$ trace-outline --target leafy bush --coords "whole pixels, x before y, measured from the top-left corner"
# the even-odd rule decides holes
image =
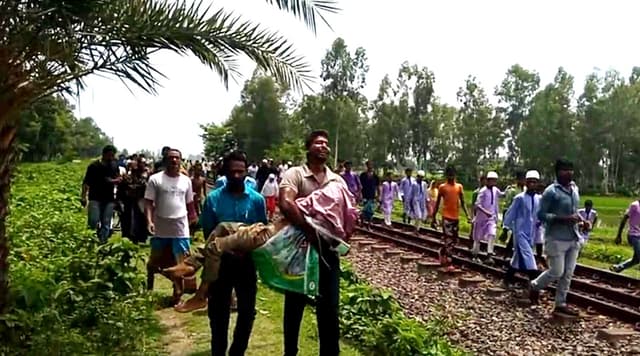
[[[105,245],[99,246],[92,231],[86,229],[86,215],[79,205],[80,183],[85,166],[78,164],[22,164],[12,189],[11,214],[8,220],[8,231],[11,242],[10,267],[11,284],[9,312],[0,317],[0,337],[3,341],[0,354],[43,355],[101,354],[105,352],[130,354],[137,352],[155,321],[152,314],[153,304],[144,287],[144,276],[139,268],[143,255],[136,245],[125,239],[114,237]]]
[[[444,336],[447,326],[443,321],[433,320],[426,324],[406,316],[399,305],[390,292],[376,289],[359,280],[350,266],[346,262],[342,267],[341,303],[340,314],[341,331],[343,336],[363,349],[378,355],[409,356],[426,355],[462,355],[463,353],[452,346]]]

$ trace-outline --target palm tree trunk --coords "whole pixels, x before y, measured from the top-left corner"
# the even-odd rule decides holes
[[[4,313],[8,306],[8,300],[9,292],[8,288],[9,274],[8,256],[9,252],[8,239],[6,232],[6,219],[9,213],[9,199],[11,179],[15,161],[15,142],[17,131],[17,126],[13,120],[3,120],[0,116],[0,314]]]

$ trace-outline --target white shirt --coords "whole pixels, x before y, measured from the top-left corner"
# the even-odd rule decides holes
[[[176,219],[185,217],[188,215],[186,204],[193,202],[193,197],[191,180],[186,176],[182,174],[176,177],[171,177],[163,171],[152,175],[149,179],[145,193],[144,198],[153,201],[155,206],[155,216],[167,219]]]
[[[275,180],[273,182],[269,182],[269,181],[265,182],[265,183],[262,189],[261,194],[265,197],[277,196],[278,195],[279,187],[278,189],[278,184]]]

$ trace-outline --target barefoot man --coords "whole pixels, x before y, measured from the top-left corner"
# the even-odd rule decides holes
[[[193,176],[191,179],[194,198],[193,196],[195,210],[198,217],[200,216],[202,206],[201,206],[203,199],[206,195],[206,180],[202,173],[203,172],[201,163],[196,163],[193,170]]]

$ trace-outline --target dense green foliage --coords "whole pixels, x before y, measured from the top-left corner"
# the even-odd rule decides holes
[[[480,172],[495,168],[503,177],[518,169],[536,168],[548,179],[553,179],[553,162],[562,155],[576,162],[576,176],[582,191],[617,192],[630,195],[635,192],[640,168],[639,134],[640,130],[640,68],[634,68],[628,79],[616,71],[598,72],[588,76],[581,94],[574,93],[574,78],[561,66],[551,83],[541,86],[539,73],[516,64],[507,69],[504,80],[493,90],[484,89],[479,78],[470,75],[458,89],[456,107],[443,103],[434,90],[436,75],[428,68],[405,62],[399,68],[395,80],[388,75],[382,79],[376,97],[369,101],[363,94],[368,72],[366,51],[362,47],[350,52],[343,39],[337,38],[321,63],[322,90],[317,94],[304,96],[300,101],[292,101],[285,89],[274,85],[272,80],[259,73],[248,81],[242,93],[241,101],[224,124],[253,160],[268,155],[276,159],[297,159],[305,132],[322,127],[330,132],[333,154],[332,165],[337,158],[354,161],[357,167],[367,159],[372,159],[380,166],[390,163],[398,168],[416,166],[434,172],[450,163],[457,164],[461,181],[468,183],[474,181]],[[488,98],[492,93],[498,100],[494,106]]]
[[[62,158],[87,158],[99,156],[103,147],[113,141],[96,124],[91,118],[76,118],[73,113],[73,108],[62,96],[52,95],[38,100],[27,107],[21,114],[21,121],[25,124],[19,127],[17,139],[19,147],[22,152],[22,160],[30,162],[47,161]]]
[[[94,233],[86,228],[86,216],[78,201],[79,183],[87,166],[73,163],[62,164],[21,164],[12,190],[11,213],[8,223],[12,247],[10,256],[11,276],[10,300],[8,313],[0,317],[0,355],[45,355],[102,354],[107,350],[115,354],[133,354],[139,352],[148,329],[153,322],[151,300],[144,288],[144,275],[139,268],[143,257],[138,247],[127,240],[113,237],[107,245],[99,246]]]
[[[441,321],[433,320],[426,324],[406,316],[401,307],[389,292],[373,288],[364,282],[358,279],[353,270],[347,263],[343,263],[342,270],[340,322],[343,337],[375,355],[391,356],[444,355],[459,355],[464,354],[452,346],[445,338],[446,325]]]

